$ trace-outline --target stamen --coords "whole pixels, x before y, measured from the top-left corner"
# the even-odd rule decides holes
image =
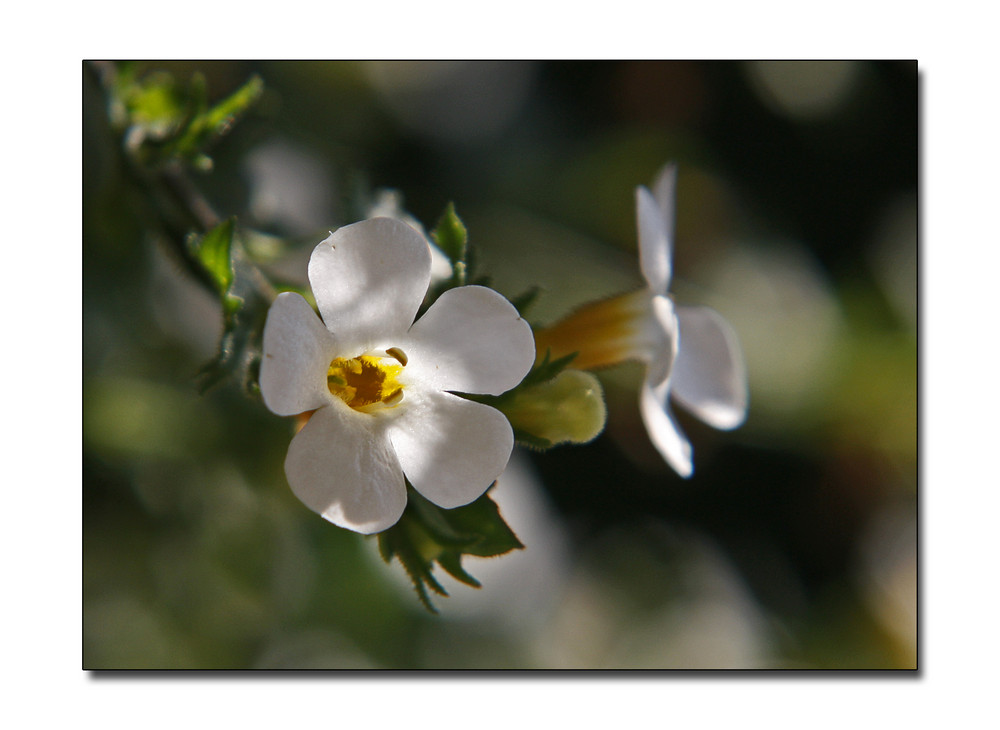
[[[369,355],[363,355],[355,358],[336,358],[330,364],[327,375],[327,384],[330,392],[348,404],[351,408],[364,412],[369,412],[376,406],[384,406],[391,407],[398,404],[403,398],[403,386],[397,380],[404,366],[386,358]]]
[[[404,351],[397,347],[391,347],[386,349],[386,353],[397,360],[401,365],[406,366],[408,361],[408,359]]]

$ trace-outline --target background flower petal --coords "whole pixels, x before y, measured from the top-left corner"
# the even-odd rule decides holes
[[[383,423],[368,415],[352,412],[335,404],[317,411],[291,442],[285,462],[285,471],[293,493],[308,507],[336,525],[364,534],[379,532],[395,524],[403,513],[407,499],[402,470],[386,435]]]
[[[671,392],[676,401],[706,423],[716,428],[728,430],[737,427],[746,419],[748,396],[746,371],[742,352],[736,334],[722,316],[710,308],[679,306],[676,310],[680,334],[679,348],[671,378]]]
[[[259,379],[262,397],[267,407],[278,415],[294,415],[318,408],[328,403],[331,396],[326,385],[326,372],[335,352],[335,341],[306,300],[297,293],[285,292],[278,296],[269,310],[263,333],[263,350]]]
[[[369,349],[386,337],[404,333],[413,321],[430,281],[431,258],[425,239],[407,224],[390,218],[374,218],[340,228],[316,247],[309,262],[309,280],[326,327],[351,351],[344,354],[352,356]]]
[[[535,355],[534,339],[529,325],[519,315],[513,305],[497,292],[481,286],[465,286],[444,292],[410,330],[404,348],[409,358],[407,369],[414,376],[438,389],[470,393],[498,395],[516,386],[531,368]]]
[[[647,381],[643,384],[640,394],[640,412],[648,433],[654,445],[666,461],[681,476],[685,478],[690,477],[693,472],[692,451],[691,445],[676,422],[666,401],[670,385],[670,380],[655,389]]]
[[[496,409],[444,392],[426,391],[420,393],[409,403],[405,416],[394,420],[389,428],[389,436],[406,476],[415,489],[432,502],[444,508],[454,508],[471,502],[480,496],[504,470],[513,448],[513,431],[506,418]]]
[[[652,348],[647,369],[647,380],[654,388],[664,383],[671,374],[678,349],[678,333],[679,329],[673,300],[666,296],[653,296],[650,305],[652,316],[648,326],[656,330],[647,336]]]
[[[667,294],[672,274],[672,209],[668,221],[664,216],[663,212],[653,195],[647,188],[640,186],[636,188],[636,208],[640,265],[642,273],[653,293],[663,295]]]
[[[661,220],[669,240],[671,240],[675,225],[675,205],[677,166],[673,163],[667,163],[658,173],[652,188],[652,194],[655,199],[661,215]],[[668,249],[668,263],[673,251]]]

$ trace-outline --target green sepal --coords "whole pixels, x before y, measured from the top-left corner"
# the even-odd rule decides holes
[[[525,387],[538,384],[553,379],[560,373],[567,368],[578,353],[574,352],[559,358],[555,360],[551,360],[551,350],[547,350],[541,362],[535,364],[519,385],[518,387]]]
[[[433,504],[411,488],[408,488],[408,503],[403,515],[397,523],[378,535],[379,553],[386,563],[397,557],[410,579],[421,603],[434,614],[438,612],[429,599],[428,589],[442,596],[449,595],[433,575],[435,563],[457,580],[472,587],[481,587],[481,583],[464,569],[461,562],[463,556],[494,557],[524,547],[503,519],[495,502],[486,493],[468,505],[448,510]]]
[[[523,429],[514,427],[513,430],[515,441],[518,445],[523,446],[535,451],[546,451],[554,446],[551,440],[543,437],[537,436]]]
[[[428,587],[440,595],[447,596],[447,593],[434,577],[427,562],[413,543],[412,539],[405,527],[400,527],[398,522],[396,526],[377,535],[380,555],[387,564],[394,557],[398,558],[413,585],[421,604],[430,612],[437,613],[437,609],[430,600],[427,590]]]
[[[475,588],[479,588],[483,585],[462,567],[461,563],[460,556],[451,552],[444,552],[438,557],[437,561],[446,572],[458,581]]]

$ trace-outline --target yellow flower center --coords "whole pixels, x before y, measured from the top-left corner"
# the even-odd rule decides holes
[[[336,358],[330,364],[327,376],[327,384],[331,393],[340,398],[352,408],[364,412],[369,412],[380,407],[391,407],[397,405],[403,399],[403,387],[398,378],[408,360],[400,348],[389,348],[386,352],[390,357],[366,355],[348,359]]]

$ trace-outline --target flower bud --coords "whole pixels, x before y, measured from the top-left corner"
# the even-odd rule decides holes
[[[549,441],[553,445],[561,443],[585,443],[591,441],[602,431],[606,421],[606,409],[602,388],[597,378],[590,373],[570,369],[561,372],[550,380],[518,390],[510,401],[501,408],[515,429]]]

